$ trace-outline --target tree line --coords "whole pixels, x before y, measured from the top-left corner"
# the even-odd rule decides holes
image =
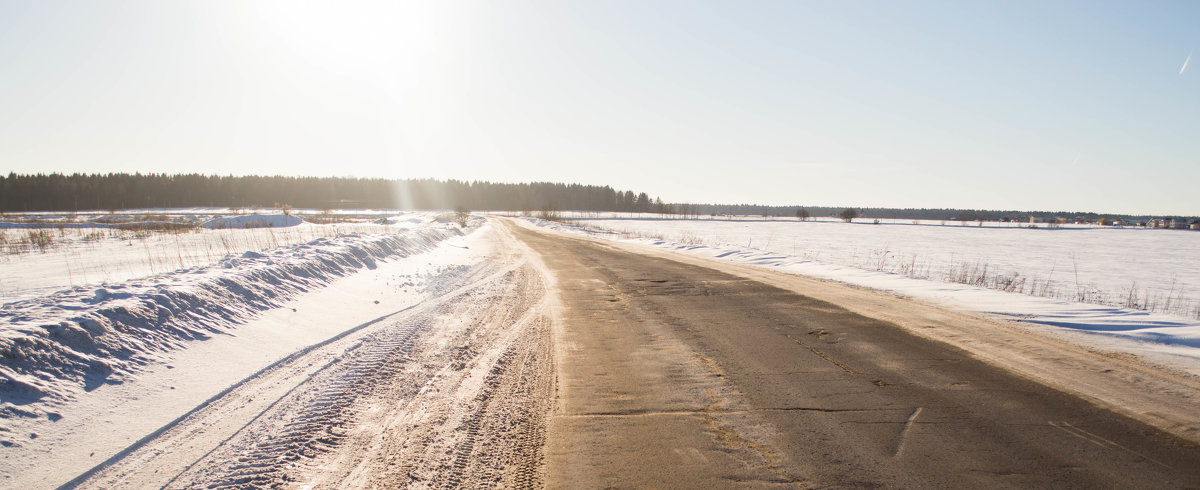
[[[848,210],[857,211],[852,218],[859,218],[889,220],[918,220],[973,221],[1027,221],[1030,217],[1047,218],[1064,218],[1094,222],[1103,219],[1144,219],[1150,216],[1119,214],[1109,214],[1080,211],[1030,211],[1008,210],[986,210],[943,208],[888,208],[809,206],[777,206],[746,204],[691,204],[687,207],[694,214],[705,216],[721,216],[726,215],[776,217],[839,217],[845,219]]]
[[[1101,219],[1141,219],[1146,217],[1080,212],[1014,211],[937,208],[858,208],[815,206],[777,206],[746,204],[713,204],[667,203],[644,192],[620,191],[604,186],[544,182],[520,183],[469,182],[456,180],[262,176],[228,176],[193,174],[123,173],[91,174],[19,174],[0,175],[0,212],[112,210],[142,208],[220,207],[290,207],[317,209],[462,209],[525,212],[554,211],[634,212],[667,214],[685,217],[713,217],[727,215],[777,217],[840,216],[849,209],[857,210],[856,216],[869,219],[985,221],[1027,220],[1030,216],[1072,218],[1093,221]]]
[[[665,205],[644,192],[618,191],[608,186],[601,186],[544,182],[522,183],[465,182],[456,180],[262,176],[227,176],[194,174],[120,173],[94,174],[39,174],[21,175],[11,173],[0,177],[0,212],[110,210],[140,208],[227,207],[267,207],[288,205],[297,208],[330,209],[355,208],[395,209],[463,209],[509,211],[569,210],[631,212],[666,212]]]

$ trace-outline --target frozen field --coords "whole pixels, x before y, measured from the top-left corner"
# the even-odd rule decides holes
[[[830,264],[891,273],[914,278],[966,284],[1019,293],[1080,302],[1120,306],[1196,319],[1200,317],[1200,233],[1190,231],[1064,225],[1055,229],[1029,228],[1027,224],[997,223],[923,221],[916,225],[909,221],[873,223],[865,218],[849,224],[833,219],[815,219],[802,222],[792,219],[720,219],[676,220],[597,218],[571,217],[579,224],[618,232],[623,236],[657,238],[670,242],[769,252]]]
[[[1200,306],[1196,295],[1200,280],[1200,232],[1129,228],[1123,229],[1064,225],[1056,229],[1019,227],[1010,223],[958,224],[951,222],[844,223],[830,218],[801,222],[791,218],[763,219],[659,219],[646,216],[601,216],[577,213],[564,216],[566,223],[537,222],[541,225],[600,238],[632,241],[708,259],[741,263],[864,286],[923,301],[1014,320],[1101,349],[1135,354],[1149,360],[1200,376]]]

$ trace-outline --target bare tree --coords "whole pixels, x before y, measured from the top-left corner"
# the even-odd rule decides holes
[[[847,208],[842,211],[838,216],[845,222],[850,223],[855,218],[859,217],[859,210],[852,208]]]

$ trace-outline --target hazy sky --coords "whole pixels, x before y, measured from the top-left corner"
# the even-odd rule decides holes
[[[452,178],[466,180],[575,182],[644,191],[670,201],[739,203],[1065,210],[1200,215],[1200,63],[1187,62],[1200,46],[1200,2],[926,2],[482,1],[476,2],[0,1],[0,172],[166,172]]]

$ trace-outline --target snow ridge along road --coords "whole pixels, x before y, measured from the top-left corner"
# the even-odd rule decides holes
[[[545,422],[552,397],[548,296],[540,273],[509,246],[501,246],[490,260],[463,272],[430,301],[363,326],[353,332],[293,356],[247,380],[112,462],[97,468],[68,485],[82,487],[272,487],[282,485],[331,487],[454,486],[535,486],[539,485]]]
[[[251,251],[228,257],[213,266],[183,269],[96,288],[76,287],[38,298],[2,304],[0,307],[0,393],[5,397],[0,406],[0,418],[43,417],[59,403],[104,384],[122,382],[149,365],[163,362],[166,353],[187,347],[187,343],[233,332],[239,326],[263,311],[282,306],[288,300],[365,269],[376,269],[379,261],[404,258],[431,250],[449,238],[463,235],[457,227],[419,229],[402,234],[348,235],[275,249],[265,254]]]

